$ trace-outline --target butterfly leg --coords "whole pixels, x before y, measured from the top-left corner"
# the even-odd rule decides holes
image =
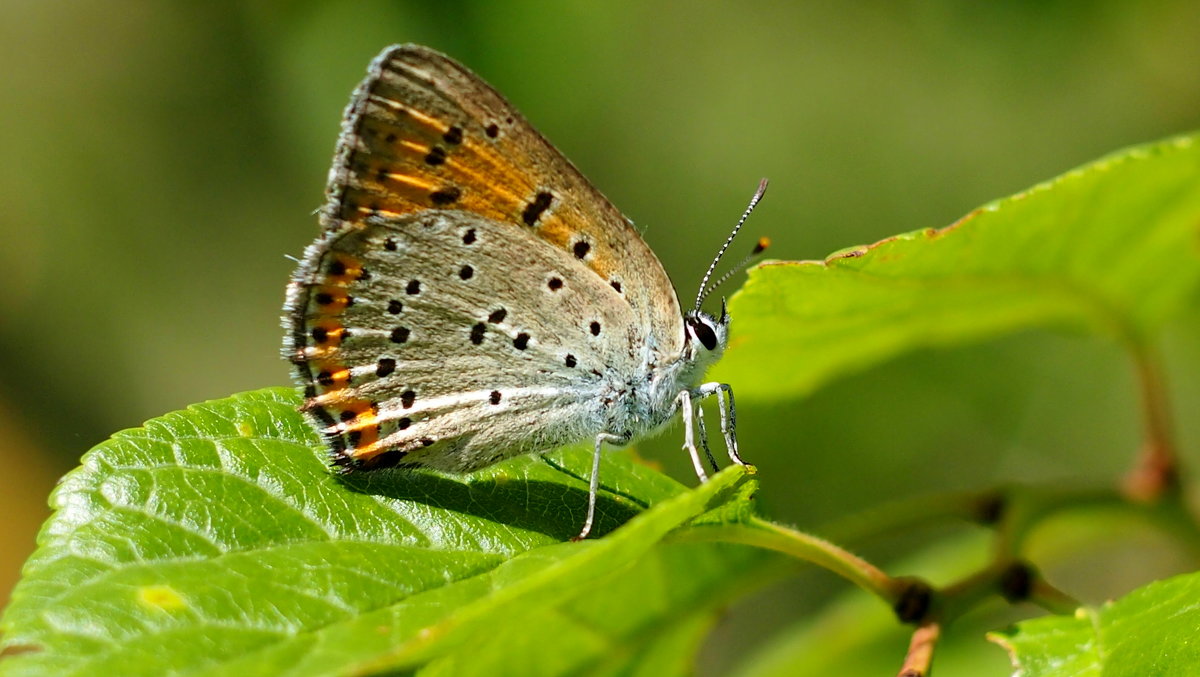
[[[696,405],[696,416],[695,418],[700,445],[703,450],[708,461],[714,472],[719,472],[719,467],[713,455],[709,444],[705,425],[703,408],[701,403],[697,400]]]
[[[607,433],[601,433],[596,436],[592,467],[589,482],[589,494],[587,515],[583,526],[579,534],[571,540],[578,541],[585,539],[591,531],[594,521],[596,501],[599,487],[599,469],[603,443],[607,441],[613,443],[620,443],[627,440],[619,436]]]
[[[708,479],[694,441],[694,411],[692,405],[692,392],[685,390],[681,390],[676,399],[676,403],[681,413],[685,431],[683,448],[688,451],[698,478],[703,482]]]
[[[730,458],[736,464],[748,467],[753,467],[742,459],[738,452],[736,433],[736,409],[732,389],[728,384],[711,382],[700,386],[693,391],[693,395],[698,399],[716,394],[720,416],[720,427],[725,440]]]

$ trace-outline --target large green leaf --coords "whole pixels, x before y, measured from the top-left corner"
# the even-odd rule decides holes
[[[1200,673],[1200,573],[1192,573],[1150,584],[1098,609],[1081,609],[1073,617],[1059,616],[1040,618],[1020,623],[1013,629],[1003,633],[993,633],[991,637],[1009,650],[1015,666],[1023,677],[1190,677]]]
[[[578,672],[584,668],[592,675],[692,675],[695,650],[714,622],[713,607],[727,603],[750,586],[770,581],[770,563],[779,561],[763,552],[735,546],[710,547],[679,543],[658,547],[633,562],[597,579],[573,598],[528,615],[519,609],[500,625],[490,627],[474,636],[470,651],[457,651],[431,664],[422,674],[427,676],[492,675],[552,676]]]
[[[587,450],[560,452],[547,459],[521,458],[463,478],[397,470],[341,480],[327,471],[316,436],[295,410],[300,398],[290,389],[270,389],[191,407],[114,436],[85,455],[83,465],[65,478],[51,499],[57,512],[46,524],[2,621],[7,658],[0,665],[5,674],[161,674],[172,670],[201,674],[336,674],[419,667],[469,644],[468,661],[484,665],[510,659],[493,643],[480,650],[479,638],[504,636],[497,628],[547,633],[549,620],[564,612],[590,624],[590,641],[610,654],[547,642],[526,659],[540,665],[595,665],[616,655],[643,652],[687,644],[676,636],[675,615],[694,618],[698,628],[744,572],[756,570],[765,557],[739,547],[659,545],[664,534],[733,496],[743,470],[732,467],[693,491],[623,457],[604,459],[598,533],[613,532],[599,541],[560,543],[578,529],[586,502]],[[628,598],[654,602],[632,610]]]
[[[962,343],[1034,326],[1082,328],[1136,343],[1194,293],[1200,276],[1200,148],[1194,135],[1122,151],[1016,195],[986,205],[945,229],[916,231],[835,253],[823,261],[767,262],[751,270],[747,284],[730,300],[735,332],[728,353],[716,369],[715,378],[735,383],[739,396],[763,398],[803,395],[831,379],[917,347]]]

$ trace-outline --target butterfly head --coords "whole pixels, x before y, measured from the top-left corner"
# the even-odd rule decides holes
[[[697,360],[714,360],[720,357],[724,350],[728,335],[729,319],[724,300],[722,306],[720,317],[716,317],[701,310],[694,310],[685,314],[684,320],[687,349]]]

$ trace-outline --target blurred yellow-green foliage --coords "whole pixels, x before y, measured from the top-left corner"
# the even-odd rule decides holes
[[[0,7],[0,189],[4,293],[0,295],[0,504],[6,519],[0,553],[0,601],[5,600],[45,513],[45,496],[81,453],[111,433],[196,401],[289,381],[280,353],[279,311],[293,256],[312,238],[342,108],[371,58],[387,43],[422,42],[460,59],[502,91],[638,225],[686,297],[762,175],[773,187],[747,229],[772,236],[778,258],[810,258],[903,231],[947,224],[971,209],[1125,145],[1200,127],[1200,4],[1193,1],[802,3],[564,2],[54,2],[11,0]],[[771,516],[811,528],[884,500],[1008,481],[1108,482],[1128,466],[1138,439],[1137,401],[1126,356],[1099,340],[1037,332],[973,347],[911,355],[843,381],[797,403],[740,402],[742,453],[760,466],[764,508]],[[705,671],[720,674],[844,587],[825,574],[807,575],[736,607],[705,650]],[[1121,593],[1142,582],[1184,568],[1178,553],[1156,541],[1135,537],[1058,562],[1049,575],[1092,602]],[[1195,312],[1170,326],[1163,343],[1184,453],[1193,465],[1199,460],[1200,319]],[[939,660],[947,674],[1004,674],[1007,661],[999,649],[982,644],[981,631],[1011,618],[993,613],[954,629]],[[673,432],[642,448],[682,480],[690,476]],[[900,632],[875,650],[893,670],[904,641]],[[868,553],[887,563],[905,544],[878,544]]]

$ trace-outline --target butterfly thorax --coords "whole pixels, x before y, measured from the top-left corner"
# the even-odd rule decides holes
[[[645,361],[637,376],[621,384],[609,384],[606,388],[605,404],[608,410],[607,431],[628,441],[655,431],[669,421],[677,411],[679,393],[696,387],[708,368],[720,358],[725,348],[729,318],[724,312],[719,320],[703,312],[693,311],[684,318],[685,334],[682,352],[657,362],[650,359]]]

